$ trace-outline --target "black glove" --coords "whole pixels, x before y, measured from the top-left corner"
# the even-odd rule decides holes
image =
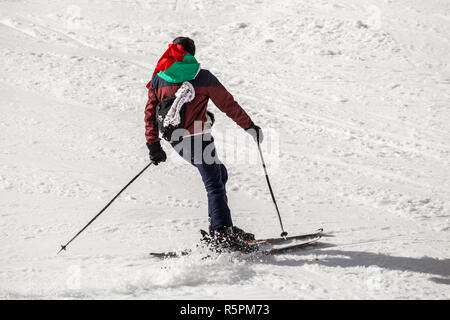
[[[155,165],[157,165],[161,162],[165,162],[167,158],[166,154],[162,148],[159,141],[151,144],[147,142],[147,146],[149,150],[149,154],[151,162]]]
[[[213,113],[209,111],[206,111],[206,112],[209,117],[211,121],[211,126],[213,126],[215,122],[215,117]]]
[[[247,131],[246,132],[250,134],[257,143],[262,143],[262,142],[264,138],[262,131],[262,129],[258,126],[256,125],[252,122],[249,128],[245,130]]]

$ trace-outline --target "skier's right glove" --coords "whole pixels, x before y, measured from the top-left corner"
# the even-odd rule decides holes
[[[249,128],[246,129],[246,132],[250,134],[257,143],[262,143],[264,137],[262,131],[262,129],[258,126],[256,125],[252,122]]]
[[[161,162],[165,162],[167,158],[166,154],[162,148],[159,141],[157,142],[151,143],[151,144],[147,142],[147,146],[149,150],[149,154],[150,160],[154,165],[158,165]]]

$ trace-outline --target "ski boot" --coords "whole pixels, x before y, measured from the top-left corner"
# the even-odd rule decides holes
[[[254,234],[246,232],[243,230],[235,226],[229,227],[232,228],[233,233],[237,235],[246,241],[251,241],[255,240],[255,238]],[[209,233],[212,234],[213,234],[214,231],[211,225],[209,227]]]
[[[259,249],[257,245],[248,243],[249,240],[254,240],[254,235],[249,233],[244,232],[242,229],[235,227],[222,227],[222,228],[215,230],[210,229],[209,235],[206,231],[202,231],[202,237],[201,241],[207,244],[210,249],[219,253],[226,252],[239,252],[248,253],[256,251]]]

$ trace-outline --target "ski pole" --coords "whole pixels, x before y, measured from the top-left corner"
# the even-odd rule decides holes
[[[275,198],[270,182],[267,171],[265,163],[261,149],[259,140],[257,142],[258,148],[262,164],[265,174],[265,176],[269,189],[274,205],[278,215],[280,225],[282,230],[281,237],[285,237],[289,234],[284,230],[280,213]]]
[[[61,251],[65,250],[68,245],[76,238],[93,222],[113,203],[118,196],[142,174],[153,162],[151,162],[145,166],[139,173],[122,188],[107,204],[104,208],[87,223],[73,238],[64,245],[61,245],[61,249],[58,251],[58,255]]]

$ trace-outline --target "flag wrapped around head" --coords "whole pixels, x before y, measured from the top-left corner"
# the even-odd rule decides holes
[[[155,69],[153,75],[158,74],[158,76],[170,83],[180,83],[194,79],[200,70],[200,65],[193,55],[189,54],[180,44],[169,44],[169,48],[165,52],[158,61]],[[150,88],[151,81],[147,84],[147,88]]]

